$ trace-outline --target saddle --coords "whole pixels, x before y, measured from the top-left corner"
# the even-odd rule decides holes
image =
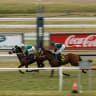
[[[56,60],[57,59],[59,63],[64,62],[65,59],[63,54],[59,55],[58,53],[56,56]]]

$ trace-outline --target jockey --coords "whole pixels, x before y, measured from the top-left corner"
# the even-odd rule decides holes
[[[23,51],[26,55],[27,57],[29,53],[29,52],[34,51],[35,53],[35,47],[31,45],[27,45],[21,44],[21,47]]]
[[[61,55],[61,52],[65,49],[65,45],[61,43],[50,42],[52,43],[50,44],[55,47],[54,52],[56,52],[58,49],[58,54],[59,55]],[[59,51],[58,48],[59,48],[60,48]]]

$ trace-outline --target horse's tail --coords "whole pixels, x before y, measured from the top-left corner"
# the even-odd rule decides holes
[[[79,55],[79,61],[82,61],[82,59]],[[89,63],[90,61],[90,63],[94,61],[92,60],[88,60]]]
[[[79,61],[82,61],[82,59],[79,55]]]
[[[92,60],[88,60],[89,63],[90,61],[90,63],[94,61]]]

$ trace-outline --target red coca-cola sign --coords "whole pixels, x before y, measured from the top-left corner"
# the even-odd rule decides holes
[[[66,34],[51,34],[50,37],[50,42],[54,41],[56,43],[64,43],[66,47],[64,48],[67,49],[86,49],[93,48],[91,49],[96,48],[96,34],[94,33],[90,33],[76,34],[68,33]],[[52,45],[51,48],[53,48]]]

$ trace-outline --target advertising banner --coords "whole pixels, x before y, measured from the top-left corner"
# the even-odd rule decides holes
[[[19,44],[23,43],[24,39],[23,41],[24,38],[23,33],[0,33],[0,49],[11,49],[12,47],[16,45],[21,45]]]
[[[70,33],[62,34],[58,33],[60,34],[50,34],[50,42],[52,42],[52,41],[56,43],[64,43],[66,47],[64,48],[67,49],[96,49],[96,33]],[[53,48],[51,45],[50,47],[53,49]]]

